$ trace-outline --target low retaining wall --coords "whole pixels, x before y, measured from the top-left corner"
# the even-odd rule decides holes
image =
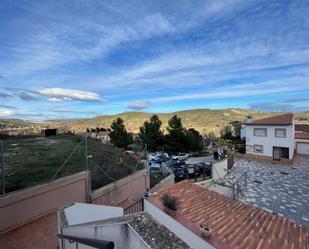
[[[155,192],[162,188],[164,188],[170,186],[174,184],[174,174],[171,174],[162,180],[157,184],[153,187],[151,188],[150,192]]]
[[[134,174],[128,176],[124,178],[120,179],[113,183],[107,185],[99,189],[98,189],[91,193],[90,200],[91,203],[105,205],[116,205],[121,202],[127,199],[134,199],[141,198],[144,194],[145,190],[150,187],[149,171],[148,169],[144,169],[138,171]]]
[[[224,176],[227,174],[227,170],[232,168],[234,164],[234,153],[232,153],[228,158],[222,159],[224,160],[214,162],[212,166],[212,179],[214,179],[214,180]]]
[[[235,156],[238,158],[242,158],[252,160],[261,160],[266,161],[270,163],[277,163],[289,165],[293,164],[294,159],[293,157],[293,160],[289,159],[282,158],[279,160],[273,160],[273,158],[272,157],[256,155],[251,154],[247,153],[244,154],[240,153],[235,153]]]
[[[89,173],[84,171],[74,175],[62,178],[51,183],[41,185],[14,192],[4,197],[0,198],[0,234],[34,220],[47,214],[54,212],[59,208],[67,205],[73,202],[87,202],[88,190]]]

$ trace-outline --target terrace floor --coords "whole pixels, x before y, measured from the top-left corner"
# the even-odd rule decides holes
[[[236,159],[233,169],[231,174],[237,177],[247,171],[248,181],[248,190],[245,196],[242,200],[250,204],[266,210],[284,216],[308,227],[309,227],[309,156],[299,156],[296,165],[290,166],[270,163],[258,160]]]

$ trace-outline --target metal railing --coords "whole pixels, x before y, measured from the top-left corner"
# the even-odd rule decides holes
[[[114,249],[114,242],[90,238],[84,237],[69,236],[69,235],[58,234],[62,241],[62,249],[65,249],[65,244],[63,240],[65,239],[69,240],[70,243],[76,243],[76,248],[78,248],[78,244],[82,244],[88,246],[99,249]]]
[[[124,215],[136,213],[145,211],[144,210],[144,199],[142,198],[132,204],[128,207],[124,209]]]
[[[233,199],[239,199],[240,197],[244,197],[247,191],[248,185],[247,172],[244,172],[232,185],[232,195]]]

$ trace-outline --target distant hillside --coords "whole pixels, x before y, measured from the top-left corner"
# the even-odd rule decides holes
[[[168,125],[168,120],[175,114],[182,118],[183,123],[186,128],[195,128],[203,134],[213,131],[218,135],[220,128],[229,123],[236,120],[243,121],[247,115],[251,115],[255,119],[256,119],[282,114],[278,112],[265,112],[252,110],[236,109],[226,109],[222,110],[206,109],[196,109],[194,110],[188,110],[169,113],[157,113],[163,124],[161,129],[165,129]],[[137,133],[142,125],[144,121],[148,120],[153,113],[137,112],[126,112],[121,114],[99,116],[94,118],[84,119],[53,121],[48,122],[48,126],[67,127],[65,128],[77,131],[84,131],[88,128],[102,127],[109,128],[113,120],[120,116],[125,122],[126,127],[129,132]],[[300,113],[295,113],[296,121],[298,123],[309,123],[309,112],[304,112]],[[44,123],[40,125],[44,128]]]
[[[255,119],[277,115],[281,113],[254,111],[255,110],[234,109],[215,110],[211,109],[196,109],[194,110],[188,110],[169,113],[159,113],[157,114],[162,122],[162,129],[165,129],[168,125],[168,120],[175,114],[181,118],[185,127],[190,128],[192,127],[204,134],[212,131],[218,134],[220,130],[220,128],[229,123],[236,120],[243,121],[247,115],[251,115]],[[121,117],[125,122],[126,128],[131,132],[137,133],[142,125],[144,121],[148,120],[153,113],[135,112],[127,112],[114,115],[107,115],[89,119],[83,119],[65,122],[70,127],[76,130],[84,130],[87,128],[103,127],[107,128],[111,126],[112,121],[118,117]],[[309,112],[305,113],[296,113],[296,122],[301,123],[309,123]]]

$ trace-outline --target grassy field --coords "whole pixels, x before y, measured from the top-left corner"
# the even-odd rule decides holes
[[[48,182],[77,145],[81,143],[79,147],[65,166],[58,174],[55,179],[75,173],[86,169],[85,156],[85,142],[81,142],[83,138],[71,135],[47,137],[14,137],[2,138],[4,145],[4,158],[6,181],[6,191],[9,192],[35,185]],[[120,178],[132,173],[137,164],[136,160],[123,154],[123,152],[111,145],[103,144],[100,142],[92,139],[88,139],[89,168],[92,176],[92,189],[100,187]],[[143,166],[139,165],[138,170]]]

